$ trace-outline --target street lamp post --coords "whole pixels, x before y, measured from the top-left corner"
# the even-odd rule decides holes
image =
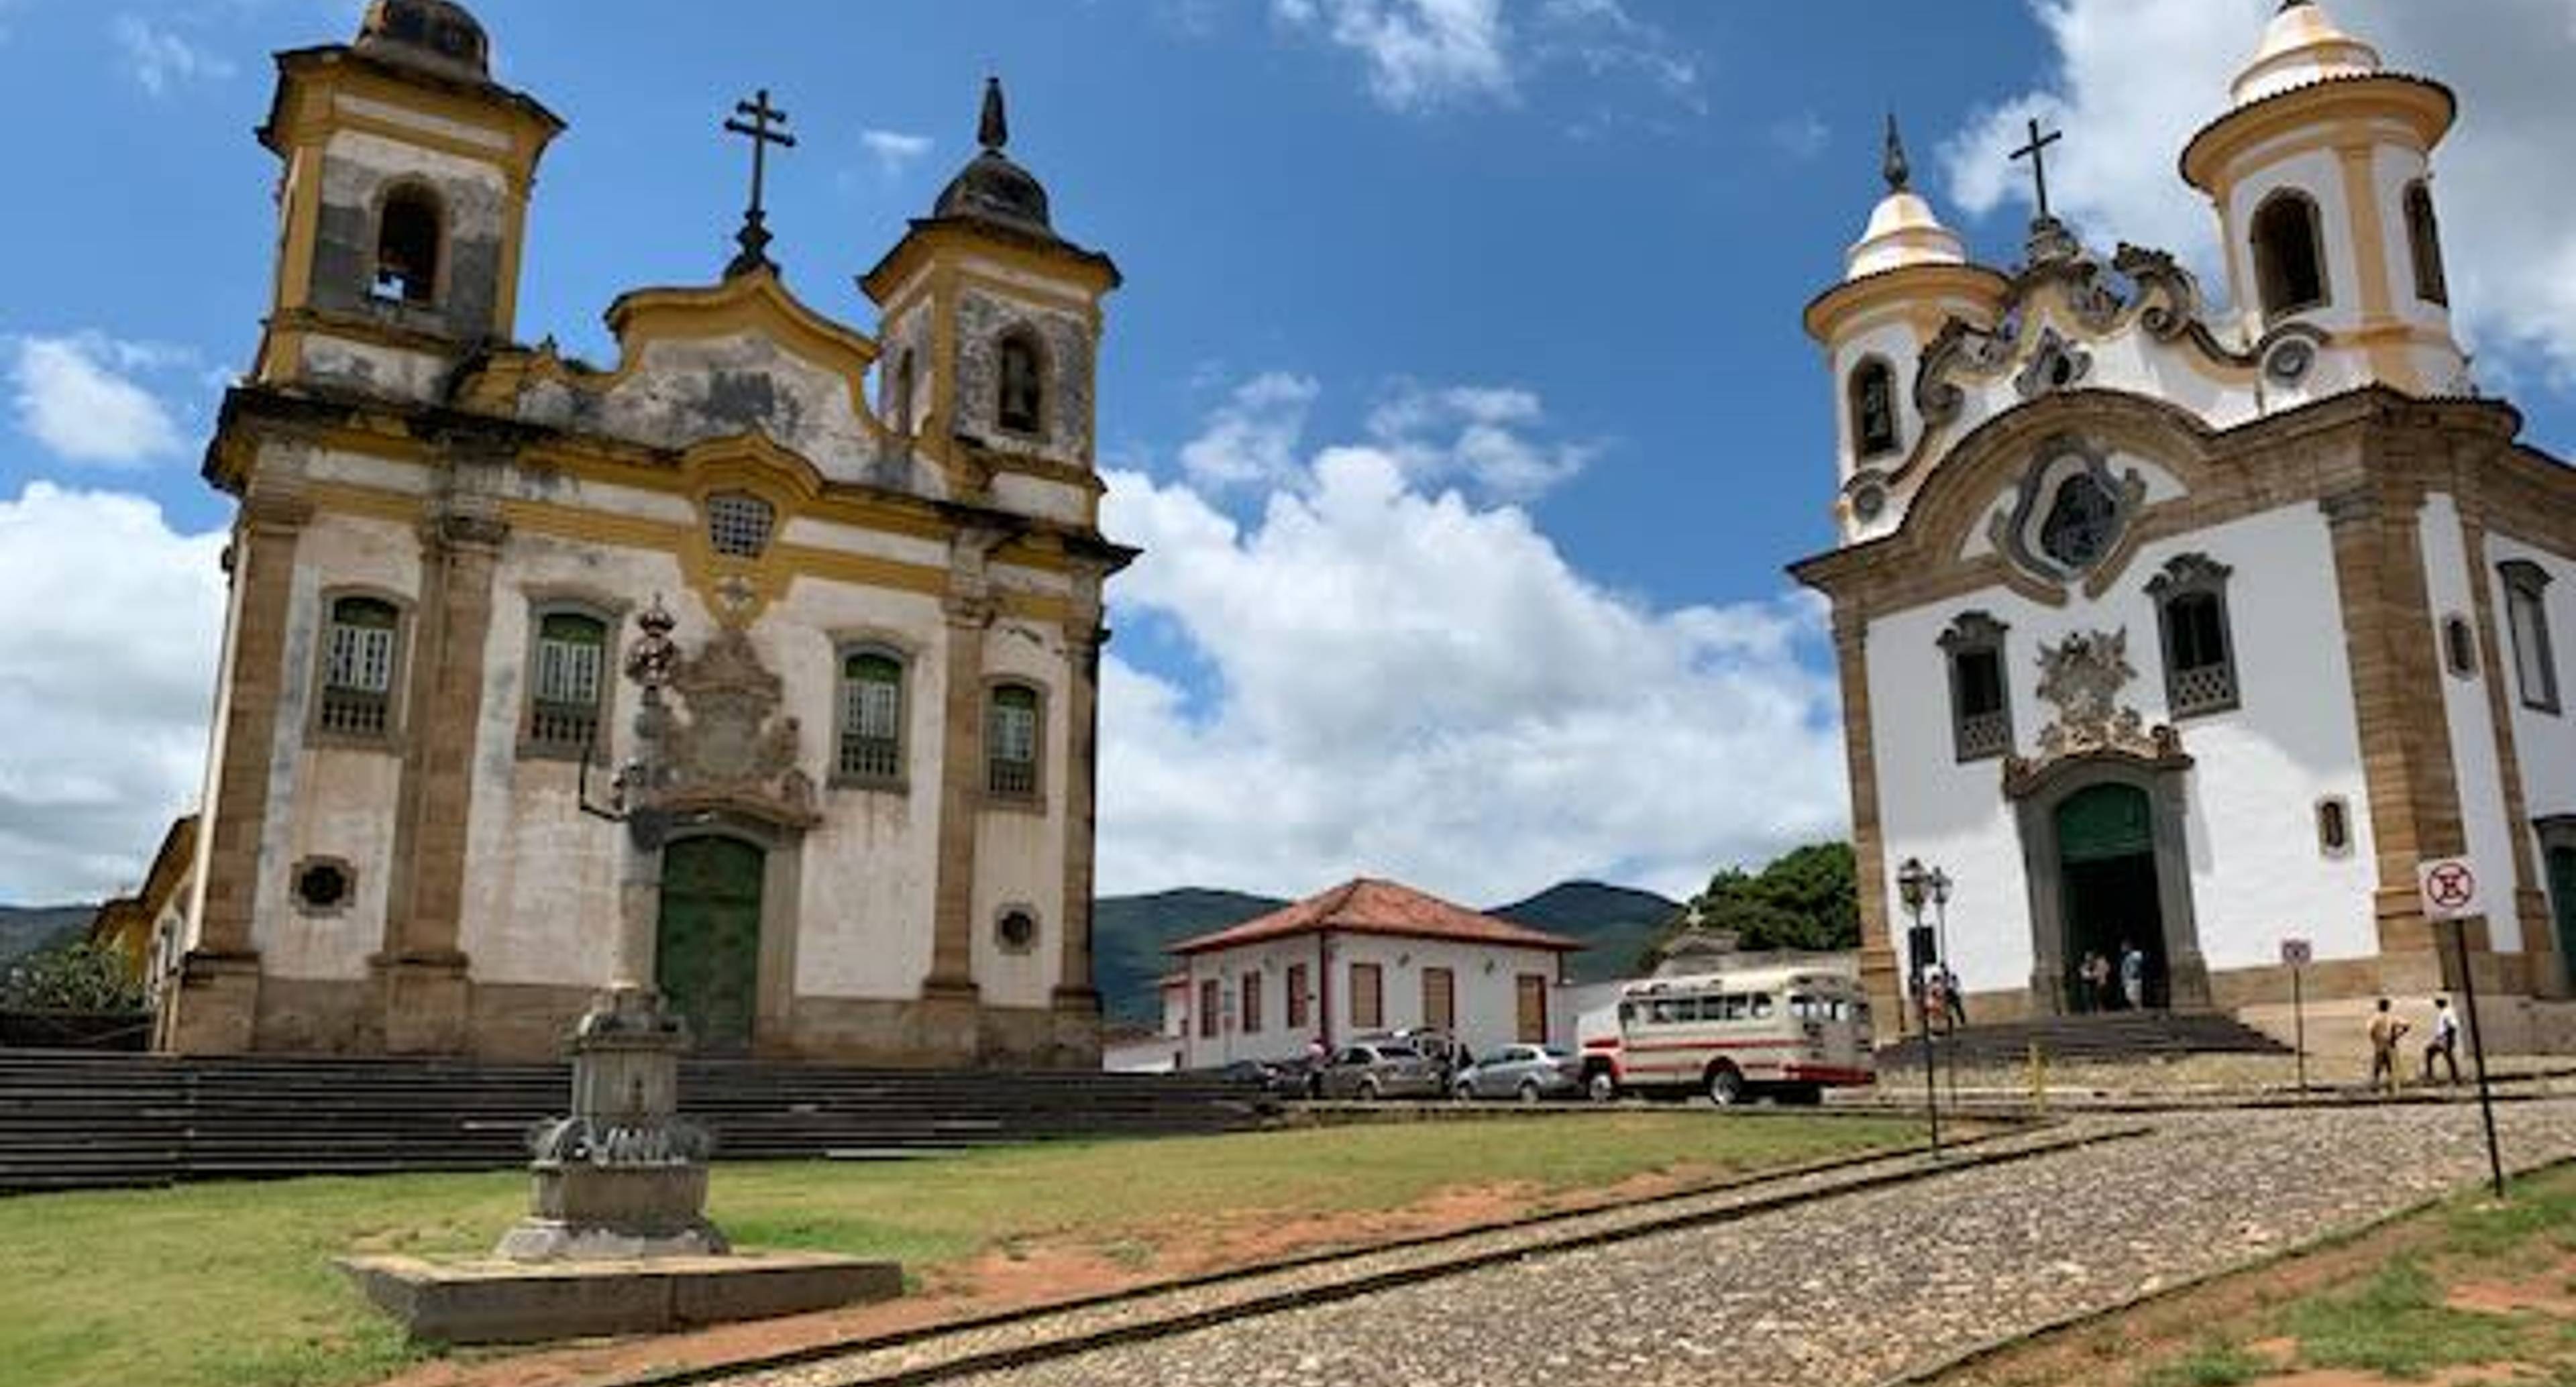
[[[1912,989],[1918,1014],[1924,1055],[1927,1117],[1932,1154],[1940,1153],[1939,1119],[1928,987],[1926,981],[1930,953],[1937,951],[1922,920],[1922,911],[1934,874],[1927,872],[1918,859],[1910,857],[1900,867],[1897,879],[1901,899],[1911,920],[1906,961],[1908,987]]]

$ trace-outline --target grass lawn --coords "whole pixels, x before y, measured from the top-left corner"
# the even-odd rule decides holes
[[[2028,1387],[2077,1379],[2138,1387],[2233,1387],[2289,1378],[2320,1386],[2390,1382],[2494,1382],[2576,1387],[2576,1167],[2561,1167],[2516,1183],[2511,1200],[2500,1205],[2481,1193],[2308,1255],[2232,1277],[2063,1335],[2049,1337],[1945,1379],[1946,1387]]]
[[[1220,1225],[1276,1224],[1410,1208],[1451,1190],[1508,1188],[1521,1208],[1648,1176],[1693,1181],[1915,1140],[1918,1126],[1901,1120],[1801,1118],[1721,1119],[1705,1113],[1622,1113],[1488,1123],[1444,1121],[1149,1141],[1051,1144],[893,1164],[751,1163],[716,1168],[709,1213],[741,1246],[837,1250],[899,1259],[916,1274],[1039,1243],[1077,1243],[1150,1267],[1167,1241]],[[328,1259],[347,1250],[480,1254],[525,1210],[526,1177],[504,1173],[306,1180],[0,1199],[0,1377],[15,1387],[95,1383],[267,1387],[369,1382],[419,1359],[343,1280]]]

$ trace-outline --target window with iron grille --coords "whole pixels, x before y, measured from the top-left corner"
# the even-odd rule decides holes
[[[400,613],[391,602],[369,597],[342,597],[331,603],[321,695],[316,724],[321,731],[343,736],[382,737],[390,731],[392,697],[398,653]]]
[[[1039,696],[1035,690],[1023,685],[1000,685],[991,691],[987,727],[988,790],[992,795],[1017,798],[1034,797],[1038,791],[1038,735]]]
[[[2552,579],[2546,570],[2526,560],[2510,560],[2499,566],[2506,590],[2507,626],[2512,641],[2520,696],[2526,708],[2554,714],[2560,711],[2559,690],[2546,605],[2546,588]]]
[[[2156,601],[2163,646],[2169,715],[2182,718],[2231,710],[2239,706],[2239,683],[2233,660],[2226,595],[2231,568],[2201,553],[2177,555],[2147,586],[2148,594]]]
[[[607,624],[602,620],[579,612],[540,613],[534,657],[528,742],[532,749],[579,755],[594,744],[598,730],[606,664]]]
[[[889,654],[870,651],[850,654],[843,661],[839,703],[840,744],[837,765],[841,778],[863,781],[893,781],[902,775],[903,663]]]
[[[2006,626],[1982,611],[1964,612],[1938,640],[1948,662],[1954,729],[1954,755],[1962,762],[2003,755],[2011,749],[2013,738],[2003,654]]]
[[[712,494],[705,504],[710,545],[719,555],[742,558],[758,558],[766,551],[775,523],[775,510],[767,501],[744,492]]]

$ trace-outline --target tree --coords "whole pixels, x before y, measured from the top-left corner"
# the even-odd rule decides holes
[[[1705,891],[1694,897],[1653,942],[1657,948],[1685,929],[1731,931],[1747,951],[1791,950],[1830,951],[1858,948],[1860,933],[1853,851],[1847,842],[1830,842],[1802,846],[1773,860],[1756,875],[1731,866],[1716,873]]]
[[[145,1001],[140,981],[131,975],[121,955],[83,939],[26,957],[10,970],[4,987],[0,987],[0,1003],[12,1010],[101,1013],[142,1010]]]

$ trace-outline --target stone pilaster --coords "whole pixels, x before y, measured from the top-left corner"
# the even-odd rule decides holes
[[[243,499],[231,550],[233,595],[219,751],[206,806],[207,843],[196,941],[185,960],[171,1006],[165,1044],[179,1053],[236,1053],[255,1048],[260,969],[254,922],[277,739],[295,732],[279,728],[297,546],[313,509],[293,484],[255,477]]]
[[[385,942],[373,963],[380,985],[387,1050],[396,1053],[462,1053],[467,1049],[470,994],[467,958],[459,948],[472,776],[480,718],[495,569],[507,529],[486,508],[449,500],[424,525],[424,576],[408,682],[412,711],[399,790]]]
[[[2392,992],[2428,992],[2444,986],[2444,967],[2418,897],[2416,866],[2424,857],[2456,854],[2466,849],[2446,721],[2438,691],[2440,677],[2419,539],[2420,491],[2376,478],[2320,498],[2330,532],[2377,862],[2375,909],[2381,956],[2381,987]]]
[[[1100,998],[1094,982],[1092,936],[1095,875],[1099,665],[1110,632],[1099,624],[1096,606],[1090,614],[1064,624],[1067,670],[1064,712],[1068,731],[1062,794],[1065,807],[1062,952],[1058,981],[1051,1000],[1057,1013],[1056,1048],[1070,1065],[1097,1067],[1100,1044]]]
[[[2518,920],[2530,993],[2541,997],[2564,994],[2567,974],[2556,954],[2556,933],[2535,848],[2514,725],[2514,704],[2503,654],[2507,635],[2499,628],[2486,557],[2487,531],[2474,495],[2458,496],[2464,560],[2480,650],[2480,673],[2494,742],[2516,886],[2511,907]]]
[[[1866,614],[1855,605],[1837,601],[1833,614],[1833,635],[1841,691],[1859,914],[1862,928],[1861,971],[1879,1024],[1902,1017],[1905,1000],[1887,912],[1885,852],[1879,814],[1866,647]]]
[[[959,1039],[969,1054],[974,1048],[975,1023],[972,1007],[979,997],[972,964],[973,916],[979,819],[984,798],[983,683],[988,632],[997,612],[982,565],[997,536],[960,535],[946,603],[942,773],[938,811],[938,845],[931,968],[923,983],[925,1045],[943,1051]],[[945,1004],[962,1004],[967,1008],[961,1017]]]

